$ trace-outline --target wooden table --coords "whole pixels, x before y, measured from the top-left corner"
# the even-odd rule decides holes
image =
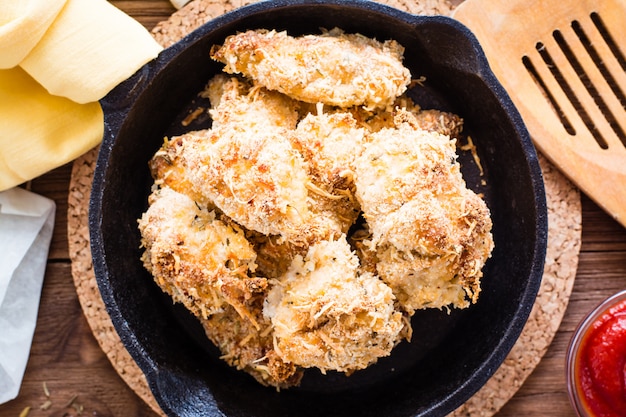
[[[119,377],[97,343],[82,313],[71,276],[67,234],[67,200],[71,169],[70,163],[30,182],[30,190],[55,200],[57,205],[56,223],[48,260],[37,325],[29,361],[19,396],[14,400],[0,406],[0,417],[18,417],[26,407],[32,407],[28,416],[67,417],[80,415],[94,417],[152,417],[156,416]],[[522,416],[565,417],[574,415],[567,398],[564,374],[565,351],[573,330],[582,317],[604,298],[626,286],[626,230],[608,216],[589,199],[582,195],[583,238],[577,277],[566,314],[550,348],[539,365],[511,401],[498,413],[497,417]],[[111,2],[151,29],[158,22],[167,18],[174,10],[167,0],[120,0]],[[47,397],[44,384],[49,392]]]

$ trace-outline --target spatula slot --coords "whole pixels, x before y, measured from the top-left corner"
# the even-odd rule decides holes
[[[600,15],[596,12],[591,12],[590,17],[596,27],[618,61],[622,69],[622,70],[626,72],[626,59],[619,48],[618,44],[614,40],[611,34],[606,27]]]
[[[565,130],[569,135],[574,136],[576,135],[576,131],[568,119],[566,115],[548,88],[529,57],[524,55],[522,58],[522,62],[532,78],[549,102],[551,106]]]
[[[585,49],[600,72],[619,101],[622,107],[626,108],[626,95],[617,82],[607,67],[604,60],[593,43],[586,34],[583,27],[577,20],[572,23],[572,28],[580,40]],[[613,42],[608,32],[599,30],[598,25],[596,25],[600,34],[623,68],[626,64],[624,58],[619,50]],[[599,15],[595,14],[596,15],[599,20]]]
[[[589,115],[587,111],[581,103],[578,97],[574,92],[568,81],[563,75],[559,67],[555,62],[551,54],[543,42],[537,42],[536,49],[548,69],[582,120],[588,130],[602,149],[608,149],[608,144]]]
[[[615,116],[590,78],[587,72],[565,38],[560,30],[553,31],[553,37],[588,93],[614,132],[622,143],[626,145],[626,136]],[[590,49],[595,50],[589,41],[578,21],[573,21],[571,25],[578,38],[588,53]],[[611,87],[611,81],[614,85],[616,83],[608,71],[602,72],[597,64],[601,59],[595,62],[595,66],[602,74],[607,82],[608,86]],[[598,131],[593,135],[600,145],[604,148],[608,146],[601,133]],[[622,104],[623,110],[623,92],[621,97],[616,93],[617,98]],[[587,113],[581,112],[581,108],[576,109],[584,117]],[[576,50],[582,53],[582,49],[578,48]],[[615,87],[610,89],[615,92]],[[607,79],[607,74],[611,79]],[[593,55],[590,55],[593,61]],[[618,87],[619,93],[621,92]]]

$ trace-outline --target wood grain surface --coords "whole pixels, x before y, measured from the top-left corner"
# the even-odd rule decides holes
[[[53,199],[57,203],[56,221],[42,295],[38,320],[29,361],[20,393],[16,399],[0,406],[0,417],[17,417],[30,406],[29,416],[62,417],[78,416],[107,417],[156,417],[155,413],[122,381],[96,342],[82,313],[71,275],[67,233],[67,198],[72,164],[68,164],[32,181],[27,187],[35,192]],[[604,298],[626,286],[626,230],[602,211],[596,204],[582,195],[582,245],[577,275],[567,311],[553,342],[539,365],[516,394],[497,415],[498,417],[527,416],[566,417],[575,415],[568,402],[565,384],[564,369],[565,352],[571,334],[582,317]],[[151,29],[157,23],[167,18],[175,10],[167,0],[126,0],[111,2]]]

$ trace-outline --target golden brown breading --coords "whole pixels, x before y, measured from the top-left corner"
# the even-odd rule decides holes
[[[293,131],[297,119],[296,104],[281,94],[254,87],[250,91],[236,79],[219,77],[212,80],[207,90],[219,106],[210,110],[217,118],[212,129],[185,134],[167,141],[150,163],[157,184],[165,184],[191,196],[202,205],[214,205],[231,218],[248,229],[267,235],[276,235],[299,246],[307,245],[317,240],[330,238],[346,231],[351,221],[358,213],[354,206],[355,199],[350,195],[343,197],[345,191],[338,189],[341,201],[337,202],[313,183],[307,175],[311,165],[292,147]],[[335,214],[334,205],[345,208]]]
[[[222,74],[217,74],[211,78],[199,95],[201,97],[208,98],[210,102],[212,109],[214,109],[220,106],[222,99],[227,100],[237,99],[243,96],[246,96],[252,85],[250,81],[244,78]]]
[[[204,208],[211,210],[215,208],[212,202],[202,191],[196,189],[187,176],[187,170],[185,165],[181,161],[187,145],[199,139],[195,137],[202,137],[210,134],[209,130],[202,130],[187,133],[170,139],[165,138],[162,146],[154,155],[149,162],[149,167],[154,181],[154,185],[158,187],[168,187],[191,198],[195,202]]]
[[[369,110],[362,107],[354,107],[347,109],[342,109],[336,110],[341,112],[346,111],[350,112],[360,126],[372,132],[376,132],[384,128],[395,128],[394,118],[397,111],[400,109],[415,113],[420,112],[420,106],[414,103],[414,101],[405,95],[400,95],[388,109],[377,109]]]
[[[342,107],[363,106],[369,109],[385,108],[404,92],[411,80],[409,71],[402,64],[404,48],[394,40],[379,42],[359,34],[346,34],[337,28],[320,35],[308,35],[295,38],[282,31],[252,30],[227,37],[223,45],[210,51],[212,58],[225,64],[225,72],[242,74],[269,89],[279,91],[295,99],[311,103],[322,103]]]
[[[371,235],[367,223],[363,223],[363,224],[353,229],[348,237],[348,241],[351,247],[359,259],[359,273],[367,272],[376,275],[377,275],[376,265],[378,261],[376,255],[376,251],[372,249],[370,245],[371,239]]]
[[[431,132],[436,132],[450,137],[454,139],[458,138],[463,129],[463,119],[455,114],[434,109],[423,109],[413,113],[418,127]]]
[[[440,193],[457,187],[462,180],[456,157],[454,142],[445,136],[417,129],[409,123],[401,122],[396,129],[384,129],[371,135],[372,139],[355,163],[357,195],[366,219],[375,240],[382,232],[387,216],[425,189]],[[401,117],[412,117],[408,112]]]
[[[211,102],[211,108],[209,112],[213,121],[213,128],[227,124],[245,124],[247,129],[255,128],[255,125],[266,125],[279,126],[291,129],[295,128],[299,116],[298,112],[299,106],[298,102],[280,93],[268,90],[260,86],[255,86],[238,78],[219,74],[211,79],[205,91]]]
[[[307,244],[296,245],[288,241],[283,242],[281,238],[263,235],[255,232],[249,232],[249,241],[253,244],[258,257],[258,265],[257,269],[258,273],[269,278],[277,278],[285,274],[296,255],[304,256],[308,248]]]
[[[490,215],[484,201],[465,186],[456,157],[454,141],[445,136],[417,128],[409,112],[396,116],[397,129],[384,129],[372,135],[372,140],[356,162],[357,195],[372,235],[369,244],[371,250],[376,252],[376,269],[383,280],[390,285],[404,309],[411,314],[414,310],[429,307],[441,308],[450,305],[461,308],[468,306],[467,296],[472,303],[477,300],[482,267],[489,256],[493,246]]]
[[[359,264],[357,256],[352,253],[344,235],[337,241],[324,241],[311,246],[305,258],[296,257],[289,270],[273,288],[268,295],[263,313],[271,319],[274,328],[275,348],[282,359],[306,368],[317,367],[324,373],[328,370],[350,373],[374,363],[381,357],[389,355],[403,327],[402,314],[394,310],[394,297],[391,290],[377,277],[370,274],[357,274]]]
[[[232,129],[223,127],[206,131],[201,135],[188,134],[170,140],[165,146],[169,163],[182,173],[191,190],[190,195],[200,195],[220,209],[224,214],[246,228],[268,235],[279,235],[288,240],[301,238],[307,233],[317,233],[306,224],[311,217],[307,205],[307,177],[305,164],[301,156],[293,148],[287,138],[287,132],[282,128],[267,126],[261,129]]]
[[[276,352],[273,345],[272,329],[269,320],[263,317],[260,307],[252,309],[255,319],[260,325],[260,330],[253,327],[248,320],[243,320],[232,307],[227,307],[223,312],[217,313],[201,321],[208,338],[219,348],[222,354],[221,359],[237,369],[246,371],[262,384],[282,388],[286,388],[298,385],[303,374],[302,369],[291,363],[284,361]]]
[[[309,114],[299,122],[292,136],[292,142],[297,149],[309,163],[309,174],[317,184],[331,191],[344,183],[353,184],[353,162],[366,140],[366,131],[357,125],[356,119],[349,113],[336,113]]]
[[[384,128],[394,128],[396,124],[394,120],[397,115],[406,112],[411,113],[414,117],[407,120],[407,122],[412,123],[417,127],[424,130],[438,133],[454,138],[458,138],[463,128],[463,119],[455,114],[434,109],[423,109],[404,94],[394,102],[393,107],[394,111],[383,111],[379,110],[369,111],[357,107],[348,109],[358,121],[359,125],[367,128],[372,132],[376,132]]]
[[[333,229],[337,231],[334,237],[338,237],[341,233],[346,233],[358,216],[360,210],[358,202],[354,196],[354,171],[353,162],[366,140],[364,129],[358,126],[355,119],[348,113],[323,113],[316,115],[310,114],[300,121],[290,138],[295,149],[299,151],[307,163],[308,173],[310,179],[309,188],[310,209],[316,218],[325,219],[330,223],[336,225]]]
[[[493,245],[490,229],[489,213],[483,201],[473,192],[466,190],[456,197],[450,196],[436,198],[432,196],[422,195],[407,203],[389,217],[390,228],[382,239],[376,251],[377,270],[380,275],[393,289],[399,301],[407,311],[424,308],[441,308],[449,305],[459,308],[463,308],[477,301],[480,290],[481,269],[490,255]]]
[[[252,278],[247,274],[254,271],[256,255],[252,247],[245,238],[243,231],[227,225],[216,217],[214,212],[199,208],[190,198],[166,187],[154,192],[150,198],[150,206],[139,221],[139,227],[142,237],[142,245],[145,249],[142,259],[147,270],[151,272],[157,284],[177,302],[182,303],[199,318],[206,318],[215,313],[220,312],[229,305],[233,306],[240,315],[251,321],[252,326],[257,325],[247,306],[248,302],[256,295],[264,293],[267,287],[267,280],[263,278]]]
[[[247,136],[254,138],[255,132],[263,132],[268,124],[270,130],[276,132],[274,127],[295,128],[299,115],[297,102],[279,93],[271,92],[259,87],[254,87],[247,81],[221,74],[212,78],[201,95],[209,98],[213,106],[209,111],[213,119],[213,130],[204,130],[191,132],[166,140],[161,148],[150,161],[150,167],[156,185],[165,185],[188,195],[199,204],[206,206],[212,206],[211,196],[204,193],[202,188],[193,184],[188,176],[188,167],[185,162],[189,154],[194,152],[199,143],[208,138],[215,140],[218,126],[232,124],[238,130],[245,130]]]

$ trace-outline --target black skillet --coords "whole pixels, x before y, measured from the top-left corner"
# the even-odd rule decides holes
[[[451,18],[414,16],[377,3],[357,1],[278,1],[256,3],[213,20],[165,51],[105,97],[101,102],[105,113],[105,134],[96,168],[90,204],[90,231],[95,273],[106,306],[123,343],[144,373],[159,404],[168,416],[357,417],[445,416],[473,395],[498,368],[517,339],[527,319],[540,284],[547,240],[547,217],[543,184],[536,153],[518,112],[490,70],[482,50],[469,30]],[[209,78],[221,71],[221,65],[209,59],[209,49],[237,31],[258,28],[287,30],[292,34],[319,33],[319,29],[336,27],[384,40],[395,39],[405,47],[405,62],[415,78],[425,76],[425,87],[415,86],[410,93],[421,106],[453,111],[465,119],[465,133],[471,135],[484,171],[482,175],[470,153],[459,150],[463,173],[470,188],[483,193],[492,213],[495,249],[484,270],[483,289],[478,303],[466,310],[418,312],[413,319],[414,341],[397,346],[390,357],[349,377],[331,373],[325,376],[308,370],[301,387],[280,392],[259,385],[252,378],[225,365],[192,317],[162,294],[141,264],[137,220],[146,208],[152,180],[146,163],[163,142],[163,137],[210,126],[210,120],[201,118],[184,128],[180,120],[202,103],[197,95]]]

